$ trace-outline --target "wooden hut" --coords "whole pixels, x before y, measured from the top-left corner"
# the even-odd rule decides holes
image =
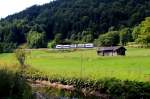
[[[98,55],[105,56],[119,56],[117,55],[125,56],[126,54],[125,55],[126,49],[126,48],[122,46],[118,46],[120,47],[102,47],[98,48],[97,53]]]

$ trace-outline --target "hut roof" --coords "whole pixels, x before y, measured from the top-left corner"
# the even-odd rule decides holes
[[[126,48],[122,46],[119,46],[115,47],[100,47],[99,46],[98,51],[117,51],[117,50],[122,48],[126,50]]]

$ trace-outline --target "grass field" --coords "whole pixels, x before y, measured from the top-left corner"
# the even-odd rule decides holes
[[[115,77],[119,79],[125,80],[127,79],[132,80],[145,81],[149,80],[150,76],[150,49],[134,48],[127,48],[127,55],[124,57],[119,56],[111,57],[107,57],[97,56],[96,51],[97,50],[81,50],[70,52],[55,52],[44,50],[43,51],[37,50],[31,51],[31,53],[28,57],[26,63],[33,67],[42,71],[49,75],[60,75],[66,77],[87,77],[91,79],[98,79],[106,77]],[[9,65],[16,64],[17,62],[14,54],[8,53],[10,54],[0,54],[0,64],[5,64]]]

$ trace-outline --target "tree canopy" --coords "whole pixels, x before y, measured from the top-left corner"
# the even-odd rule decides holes
[[[150,17],[147,17],[144,21],[143,20],[139,26],[134,28],[134,33],[133,31],[136,40],[137,42],[143,45],[146,45],[148,48],[150,45]]]
[[[119,44],[119,35],[118,31],[111,31],[107,33],[99,36],[100,37],[96,40],[96,44],[99,46],[115,46]]]
[[[30,32],[31,31],[36,31],[36,32],[44,34],[45,36],[46,41],[53,41],[59,32],[61,35],[61,40],[65,41],[78,42],[93,42],[95,38],[96,39],[102,34],[106,33],[111,29],[115,30],[119,30],[121,26],[122,27],[129,27],[129,28],[133,27],[137,25],[142,21],[145,19],[143,18],[150,16],[150,0],[56,0],[47,4],[39,6],[35,5],[24,10],[20,12],[9,16],[5,18],[0,20],[0,43],[12,43],[17,45],[17,46],[23,43],[27,43],[27,36]]]
[[[42,48],[47,46],[46,43],[44,33],[39,33],[35,31],[30,31],[27,36],[27,44],[29,48]]]

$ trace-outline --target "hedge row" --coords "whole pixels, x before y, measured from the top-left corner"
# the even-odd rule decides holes
[[[102,94],[107,94],[110,98],[111,99],[111,97],[125,97],[125,99],[150,99],[150,83],[148,82],[144,82],[132,81],[126,80],[124,81],[113,78],[109,78],[101,79],[94,80],[85,78],[78,78],[74,77],[70,78],[61,77],[61,75],[54,75],[49,76],[44,73],[38,71],[38,70],[31,69],[26,71],[25,70],[25,74],[26,78],[34,80],[46,80],[52,82],[50,83],[57,82],[58,82],[65,85],[72,85],[77,89],[75,90],[82,91],[80,90],[85,89],[98,92]]]

